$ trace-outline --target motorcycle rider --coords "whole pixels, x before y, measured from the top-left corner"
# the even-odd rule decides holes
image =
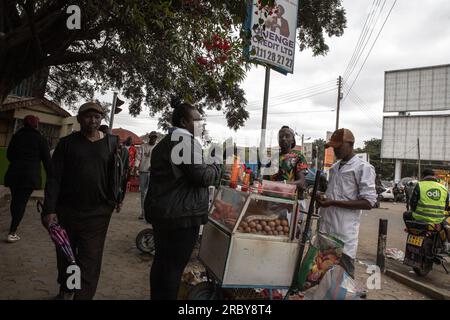
[[[423,179],[417,183],[410,200],[410,211],[405,212],[403,216],[404,221],[413,220],[442,225],[446,232],[447,239],[446,246],[446,252],[450,251],[450,245],[449,241],[450,237],[450,227],[447,220],[448,216],[445,212],[449,210],[449,193],[443,185],[437,182],[437,180],[432,169],[423,169]]]

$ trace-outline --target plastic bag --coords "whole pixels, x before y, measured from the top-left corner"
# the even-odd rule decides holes
[[[312,240],[305,257],[304,258],[301,265],[298,277],[299,289],[304,291],[320,283],[321,280],[330,268],[339,263],[340,258],[342,255],[342,251],[344,244],[342,241],[332,236],[322,233],[318,233]]]
[[[317,288],[316,292],[314,293],[313,300],[356,300],[360,299],[362,292],[357,290],[355,282],[340,265],[336,265],[327,271],[325,275]]]

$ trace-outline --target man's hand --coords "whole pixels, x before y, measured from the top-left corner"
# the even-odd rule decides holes
[[[318,203],[320,207],[324,207],[324,208],[328,207],[333,206],[335,205],[335,201],[333,200],[325,200],[317,199],[317,203]]]
[[[42,218],[42,223],[45,228],[48,229],[51,224],[54,223],[58,223],[58,219],[56,214],[55,213],[51,213],[51,214],[44,215]]]

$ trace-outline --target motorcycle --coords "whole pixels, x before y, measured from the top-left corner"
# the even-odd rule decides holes
[[[447,274],[449,273],[444,263],[445,261],[445,257],[449,255],[445,250],[446,233],[444,229],[440,224],[436,224],[417,221],[405,220],[407,236],[405,256],[403,263],[413,268],[414,272],[420,277],[424,277],[432,270],[433,264],[438,264],[443,267]]]

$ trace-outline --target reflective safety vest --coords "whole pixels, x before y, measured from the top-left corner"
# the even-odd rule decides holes
[[[446,188],[438,182],[432,181],[418,181],[420,192],[420,197],[417,206],[416,210],[413,214],[413,218],[416,220],[438,224],[442,222],[447,216],[445,215],[446,203],[448,192]]]

